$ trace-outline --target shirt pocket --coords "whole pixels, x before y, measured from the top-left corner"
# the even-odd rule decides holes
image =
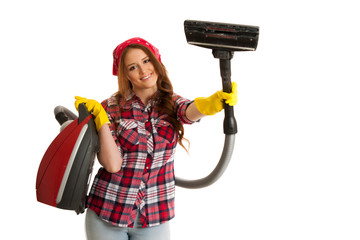
[[[158,144],[162,145],[165,144],[173,144],[177,138],[176,137],[175,130],[173,126],[168,122],[164,120],[159,120],[155,125],[156,130],[156,134],[154,134],[155,138],[155,143]]]
[[[117,134],[121,147],[122,148],[124,152],[135,151],[139,150],[138,149],[139,142],[138,125],[136,121],[131,119],[125,119],[124,121],[122,118],[119,122]]]

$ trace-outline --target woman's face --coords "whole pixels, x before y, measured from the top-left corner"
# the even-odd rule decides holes
[[[157,85],[158,75],[153,65],[150,61],[150,59],[146,53],[142,50],[137,48],[130,48],[127,53],[124,60],[125,66],[127,70],[127,75],[131,83],[132,83],[133,89],[135,93],[144,92],[144,91],[150,94],[154,94],[157,90]]]

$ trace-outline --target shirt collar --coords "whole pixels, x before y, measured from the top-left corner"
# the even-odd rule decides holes
[[[129,109],[132,107],[132,103],[134,102],[136,96],[134,92],[132,91],[130,91],[130,92],[126,98],[119,98],[118,93],[113,94],[108,100],[108,106],[114,106],[118,105],[125,109]]]
[[[133,90],[130,90],[130,91],[126,98],[125,97],[125,101],[122,105],[122,108],[125,109],[131,109],[133,107],[133,103],[137,101],[141,101],[140,100],[137,96]]]
[[[130,90],[128,95],[127,95],[125,99],[123,98],[120,99],[120,106],[124,109],[130,109],[134,107],[134,103],[139,103],[140,105],[141,100],[135,93],[133,90]],[[109,100],[108,103],[109,106],[114,105],[119,105],[118,98],[115,96],[118,94],[114,94]],[[151,98],[148,103],[145,107],[149,107],[154,105],[156,101],[156,96],[158,92],[156,92]]]

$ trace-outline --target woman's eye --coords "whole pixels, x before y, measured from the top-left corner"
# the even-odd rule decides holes
[[[145,61],[144,59],[144,63],[146,63],[150,62],[150,59],[146,59]]]
[[[129,69],[129,71],[132,71],[136,69],[136,66],[131,66]]]

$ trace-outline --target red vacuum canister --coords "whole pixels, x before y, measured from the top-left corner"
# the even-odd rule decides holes
[[[37,201],[62,209],[75,210],[78,214],[84,212],[86,205],[86,197],[88,189],[95,157],[99,149],[98,137],[95,125],[92,116],[87,110],[84,104],[79,104],[79,117],[74,119],[74,114],[65,108],[60,106],[56,108],[66,109],[55,116],[61,125],[72,120],[73,121],[60,132],[50,145],[44,155],[40,164],[37,175],[36,185]]]

